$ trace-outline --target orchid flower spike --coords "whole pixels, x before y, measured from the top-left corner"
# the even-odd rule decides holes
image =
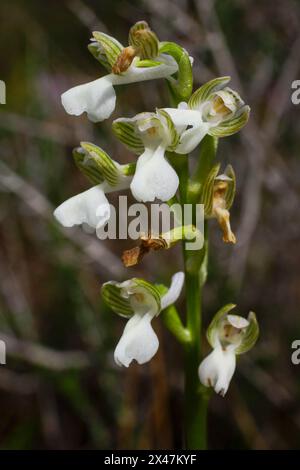
[[[206,218],[216,218],[223,232],[223,241],[227,243],[236,243],[236,238],[231,229],[230,220],[230,215],[229,210],[232,205],[234,199],[236,186],[235,174],[231,165],[227,166],[224,173],[219,175],[220,164],[216,164],[212,169],[205,180],[201,193],[201,203],[204,204],[204,210]]]
[[[198,371],[200,380],[203,385],[207,387],[213,387],[216,393],[225,396],[236,367],[236,355],[244,353],[251,349],[254,345],[259,335],[259,329],[255,314],[250,312],[247,319],[240,316],[227,313],[235,307],[232,303],[225,306],[216,314],[207,330],[207,338],[213,350],[201,363]]]
[[[110,218],[110,205],[106,197],[106,193],[108,193],[129,188],[132,177],[126,175],[127,165],[121,165],[111,159],[102,149],[91,143],[82,142],[80,147],[75,149],[73,154],[76,165],[95,186],[67,200],[54,210],[54,217],[65,227],[71,227],[75,225],[81,225],[84,230],[88,232],[93,232],[107,223]]]
[[[123,143],[131,150],[140,155],[138,159],[134,176],[130,186],[133,196],[139,201],[145,202],[152,201],[156,198],[166,202],[175,195],[179,184],[179,179],[176,172],[168,161],[165,155],[166,151],[174,151],[178,145],[179,139],[179,135],[168,113],[163,110],[158,110],[154,113],[141,113],[132,118],[119,118],[113,122],[113,131],[122,143]]]
[[[184,273],[179,272],[172,276],[171,286],[165,294],[161,295],[158,287],[142,279],[134,278],[121,283],[111,281],[102,285],[102,295],[105,302],[114,312],[129,319],[125,327],[122,335],[116,347],[114,354],[115,361],[118,365],[128,367],[134,359],[140,364],[150,361],[157,351],[159,346],[159,340],[151,325],[151,321],[163,310],[174,303],[178,298],[182,289],[184,278]]]
[[[161,78],[169,78],[178,71],[178,64],[171,54],[167,53],[168,47],[162,42],[162,54],[160,50],[160,43],[157,37],[145,21],[140,21],[131,28],[129,34],[129,46],[124,48],[121,43],[112,37],[100,32],[94,32],[88,48],[93,55],[109,72],[106,76],[85,84],[74,87],[62,94],[62,103],[67,113],[78,116],[86,112],[91,122],[98,122],[108,118],[115,109],[116,95],[113,86]]]
[[[243,101],[237,92],[226,86],[231,77],[221,77],[212,80],[203,85],[193,93],[188,102],[181,102],[177,109],[169,108],[164,108],[171,117],[176,127],[182,127],[183,131],[180,138],[180,142],[176,150],[177,153],[186,154],[190,152],[197,147],[206,134],[217,137],[223,137],[231,135],[239,131],[248,121],[250,109]]]

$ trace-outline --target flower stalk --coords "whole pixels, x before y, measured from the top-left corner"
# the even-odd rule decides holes
[[[204,284],[201,278],[202,267],[206,262],[205,251],[206,253],[208,242],[206,229],[205,240],[202,249],[197,252],[186,250],[184,241],[183,244],[183,254],[185,270],[186,310],[186,329],[189,333],[190,337],[190,341],[184,345],[185,383],[184,409],[185,421],[185,440],[187,449],[206,449],[207,441],[207,416],[208,394],[202,392],[203,389],[199,387],[198,369],[201,356],[201,339],[202,317],[202,291]],[[191,202],[189,188],[189,172],[187,163],[181,166],[180,179],[180,195],[182,204]],[[211,154],[207,153],[205,158],[211,158]]]
[[[185,385],[184,411],[185,419],[185,443],[187,449],[205,449],[207,445],[207,410],[211,387],[224,398],[236,368],[236,357],[252,348],[260,334],[255,314],[251,311],[246,319],[238,315],[229,313],[236,305],[229,304],[221,308],[212,319],[207,331],[207,338],[212,350],[206,358],[202,357],[202,293],[207,278],[208,250],[209,246],[207,220],[214,218],[219,223],[225,243],[235,243],[236,239],[230,224],[230,210],[235,196],[236,178],[231,164],[220,173],[221,163],[215,162],[218,140],[239,132],[248,121],[250,110],[237,92],[228,87],[230,77],[219,77],[209,81],[193,92],[193,60],[185,49],[172,42],[161,42],[145,21],[138,21],[129,31],[128,46],[124,47],[117,39],[100,32],[94,32],[88,49],[106,70],[107,74],[91,82],[74,87],[62,94],[62,103],[67,113],[77,116],[85,112],[92,122],[99,122],[110,117],[116,106],[115,86],[156,79],[165,78],[170,94],[170,107],[137,113],[134,117],[121,117],[113,121],[112,128],[115,135],[127,149],[137,156],[137,161],[120,165],[101,148],[89,142],[82,142],[73,152],[75,164],[93,186],[62,203],[54,212],[57,221],[65,227],[80,226],[89,233],[95,232],[98,238],[112,217],[107,193],[130,189],[135,200],[143,202],[164,201],[171,208],[173,203],[192,205],[192,220],[186,225],[180,224],[161,233],[140,233],[139,244],[123,253],[122,260],[126,267],[135,266],[149,253],[169,249],[182,241],[185,273],[180,271],[173,275],[169,287],[134,277],[123,282],[109,281],[103,284],[101,290],[103,299],[110,309],[128,321],[114,351],[114,360],[118,366],[129,367],[133,361],[143,365],[154,357],[159,347],[159,339],[152,325],[158,316],[184,349]],[[174,304],[180,295],[184,282],[186,293],[186,321],[184,325]],[[190,178],[189,172],[189,154],[201,144],[196,170]],[[202,204],[205,220],[203,234],[197,226],[198,204]],[[193,239],[198,243],[191,251],[187,241]]]

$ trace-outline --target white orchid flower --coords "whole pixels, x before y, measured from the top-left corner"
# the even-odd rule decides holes
[[[180,137],[180,142],[176,149],[176,153],[185,154],[189,153],[196,148],[204,137],[207,134],[218,137],[223,137],[231,135],[239,131],[246,123],[248,119],[250,110],[249,106],[245,105],[238,93],[225,85],[230,81],[230,77],[220,77],[205,84],[194,92],[187,103],[184,102],[180,103],[177,109],[169,108],[164,109],[170,116],[176,128],[182,130]]]
[[[112,281],[105,283],[102,288],[102,294],[104,299],[108,306],[118,314],[129,318],[122,335],[116,347],[114,354],[115,361],[118,365],[128,367],[134,359],[140,364],[150,361],[157,351],[159,346],[159,341],[157,336],[151,325],[152,320],[164,309],[176,302],[180,294],[184,280],[184,273],[179,272],[173,275],[170,289],[162,296],[156,286],[142,279],[133,278],[133,279],[120,283]]]
[[[132,177],[124,174],[124,167],[111,159],[102,149],[93,144],[81,142],[81,147],[74,150],[74,158],[77,165],[82,172],[89,178],[92,183],[98,183],[90,189],[68,199],[55,209],[54,214],[59,223],[66,227],[71,227],[75,225],[81,225],[84,230],[89,232],[93,232],[107,223],[110,218],[110,205],[107,199],[106,194],[116,191],[123,190],[129,188]]]
[[[250,312],[247,319],[237,315],[228,314],[229,311],[233,309],[236,305],[230,304],[224,307],[216,314],[209,327],[207,333],[208,340],[213,349],[211,353],[202,361],[199,367],[199,377],[202,384],[207,387],[213,387],[216,393],[225,396],[236,367],[236,355],[244,353],[253,347],[258,337],[259,330],[255,314]]]
[[[129,35],[129,47],[124,48],[116,39],[103,33],[94,32],[89,49],[99,62],[107,68],[110,73],[105,76],[91,82],[74,87],[62,94],[61,101],[67,113],[78,116],[86,112],[91,122],[98,122],[108,118],[115,109],[116,97],[114,86],[162,78],[168,78],[178,71],[178,65],[173,57],[165,53],[160,53],[160,44],[155,34],[150,29],[146,22],[142,21],[135,24],[131,29]]]
[[[175,150],[179,140],[179,136],[168,114],[163,110],[157,110],[156,113],[141,113],[132,118],[121,118],[114,121],[113,126],[113,130],[120,140],[132,150],[141,154],[138,159],[134,176],[130,186],[133,195],[137,200],[142,202],[153,201],[157,198],[163,201],[167,201],[173,197],[177,190],[179,183],[178,175],[169,162],[165,154],[167,150]]]

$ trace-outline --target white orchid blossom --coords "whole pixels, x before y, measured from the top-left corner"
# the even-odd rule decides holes
[[[141,279],[133,279],[120,283],[112,281],[104,284],[102,288],[102,294],[104,299],[111,308],[117,313],[122,316],[130,317],[125,327],[122,335],[116,347],[114,354],[115,361],[118,365],[128,367],[134,359],[140,364],[150,361],[157,351],[159,346],[159,341],[155,332],[152,327],[151,322],[161,311],[176,302],[180,294],[184,280],[184,273],[178,272],[172,278],[171,286],[165,295],[161,295],[155,286]]]
[[[94,32],[89,49],[93,54],[111,73],[94,81],[74,87],[62,94],[61,101],[67,113],[78,116],[85,112],[92,122],[98,122],[108,118],[115,111],[116,97],[114,86],[162,78],[168,78],[178,71],[178,64],[171,55],[159,52],[159,42],[156,36],[145,22],[138,22],[131,29],[129,35],[129,47],[124,48],[115,38],[99,32]]]
[[[179,104],[177,109],[171,108],[165,108],[165,110],[170,116],[177,130],[181,129],[180,136],[180,142],[175,151],[180,154],[185,154],[189,153],[196,148],[204,137],[207,134],[218,137],[224,137],[238,132],[247,122],[250,110],[249,106],[245,105],[238,93],[225,85],[230,81],[230,77],[220,77],[205,84],[195,91],[187,103],[183,102]]]
[[[236,355],[246,352],[253,346],[257,339],[258,335],[258,327],[255,314],[251,311],[247,319],[237,315],[226,314],[235,306],[231,304],[222,309],[217,313],[208,329],[207,336],[210,343],[213,348],[212,352],[202,361],[199,367],[199,377],[202,384],[207,387],[213,387],[216,393],[225,396],[236,367]]]
[[[93,144],[81,142],[81,147],[74,150],[74,158],[79,169],[94,183],[100,183],[85,191],[72,197],[64,202],[54,210],[54,215],[58,222],[65,227],[71,227],[75,225],[81,225],[84,230],[91,233],[104,226],[110,218],[110,205],[106,196],[109,193],[129,188],[132,178],[131,176],[126,176],[123,172],[123,166],[114,161],[101,149]]]
[[[179,183],[178,175],[169,162],[165,154],[167,150],[174,150],[178,142],[179,136],[168,114],[162,110],[157,110],[157,113],[141,113],[132,118],[121,118],[114,121],[113,127],[119,138],[127,145],[133,135],[143,150],[137,161],[136,170],[130,187],[133,195],[138,201],[146,202],[153,201],[157,198],[163,201],[167,201],[173,197],[177,190]],[[127,129],[131,130],[132,134],[126,134]]]
[[[132,177],[124,176],[122,180],[115,186],[111,186],[106,182],[102,183],[68,199],[55,209],[54,214],[59,223],[65,227],[71,227],[77,225],[81,225],[84,230],[88,232],[93,232],[98,228],[102,227],[107,223],[110,218],[110,204],[105,194],[129,188]]]

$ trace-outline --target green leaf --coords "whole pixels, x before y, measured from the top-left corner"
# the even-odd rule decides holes
[[[209,343],[213,348],[214,346],[215,333],[217,332],[219,324],[223,317],[227,315],[229,311],[230,311],[236,307],[236,306],[237,305],[229,303],[231,304],[227,304],[218,311],[213,318],[209,326],[208,327],[206,335]]]
[[[113,280],[104,284],[101,289],[102,298],[109,308],[110,308],[116,313],[121,316],[128,318],[132,316],[134,312],[130,304],[129,299],[121,296],[121,288]]]
[[[249,325],[245,331],[242,341],[240,345],[235,351],[236,355],[242,354],[248,351],[253,347],[257,340],[259,335],[259,326],[254,312],[250,312],[248,316]]]
[[[203,85],[193,93],[188,102],[189,108],[194,109],[198,109],[201,103],[209,99],[212,94],[217,91],[221,89],[230,81],[231,77],[227,76],[219,77],[212,80],[208,82]]]
[[[148,24],[144,21],[139,21],[132,26],[129,32],[129,44],[138,50],[138,54],[141,59],[152,59],[157,57],[159,45],[159,41],[155,33],[149,28]]]
[[[74,149],[73,154],[74,159],[77,166],[82,172],[93,184],[97,184],[102,183],[105,179],[111,186],[115,186],[118,182],[120,172],[116,165],[106,152],[99,147],[91,143],[85,142],[81,142],[81,147]]]
[[[101,47],[101,50],[106,57],[107,61],[111,67],[115,64],[120,54],[124,48],[121,43],[114,38],[104,33],[99,32],[95,31],[97,32],[93,32],[93,36],[96,41],[98,42]]]
[[[114,121],[112,125],[112,129],[117,138],[131,151],[138,155],[144,152],[144,145],[138,133],[134,122],[129,122],[126,120],[121,118]]]

